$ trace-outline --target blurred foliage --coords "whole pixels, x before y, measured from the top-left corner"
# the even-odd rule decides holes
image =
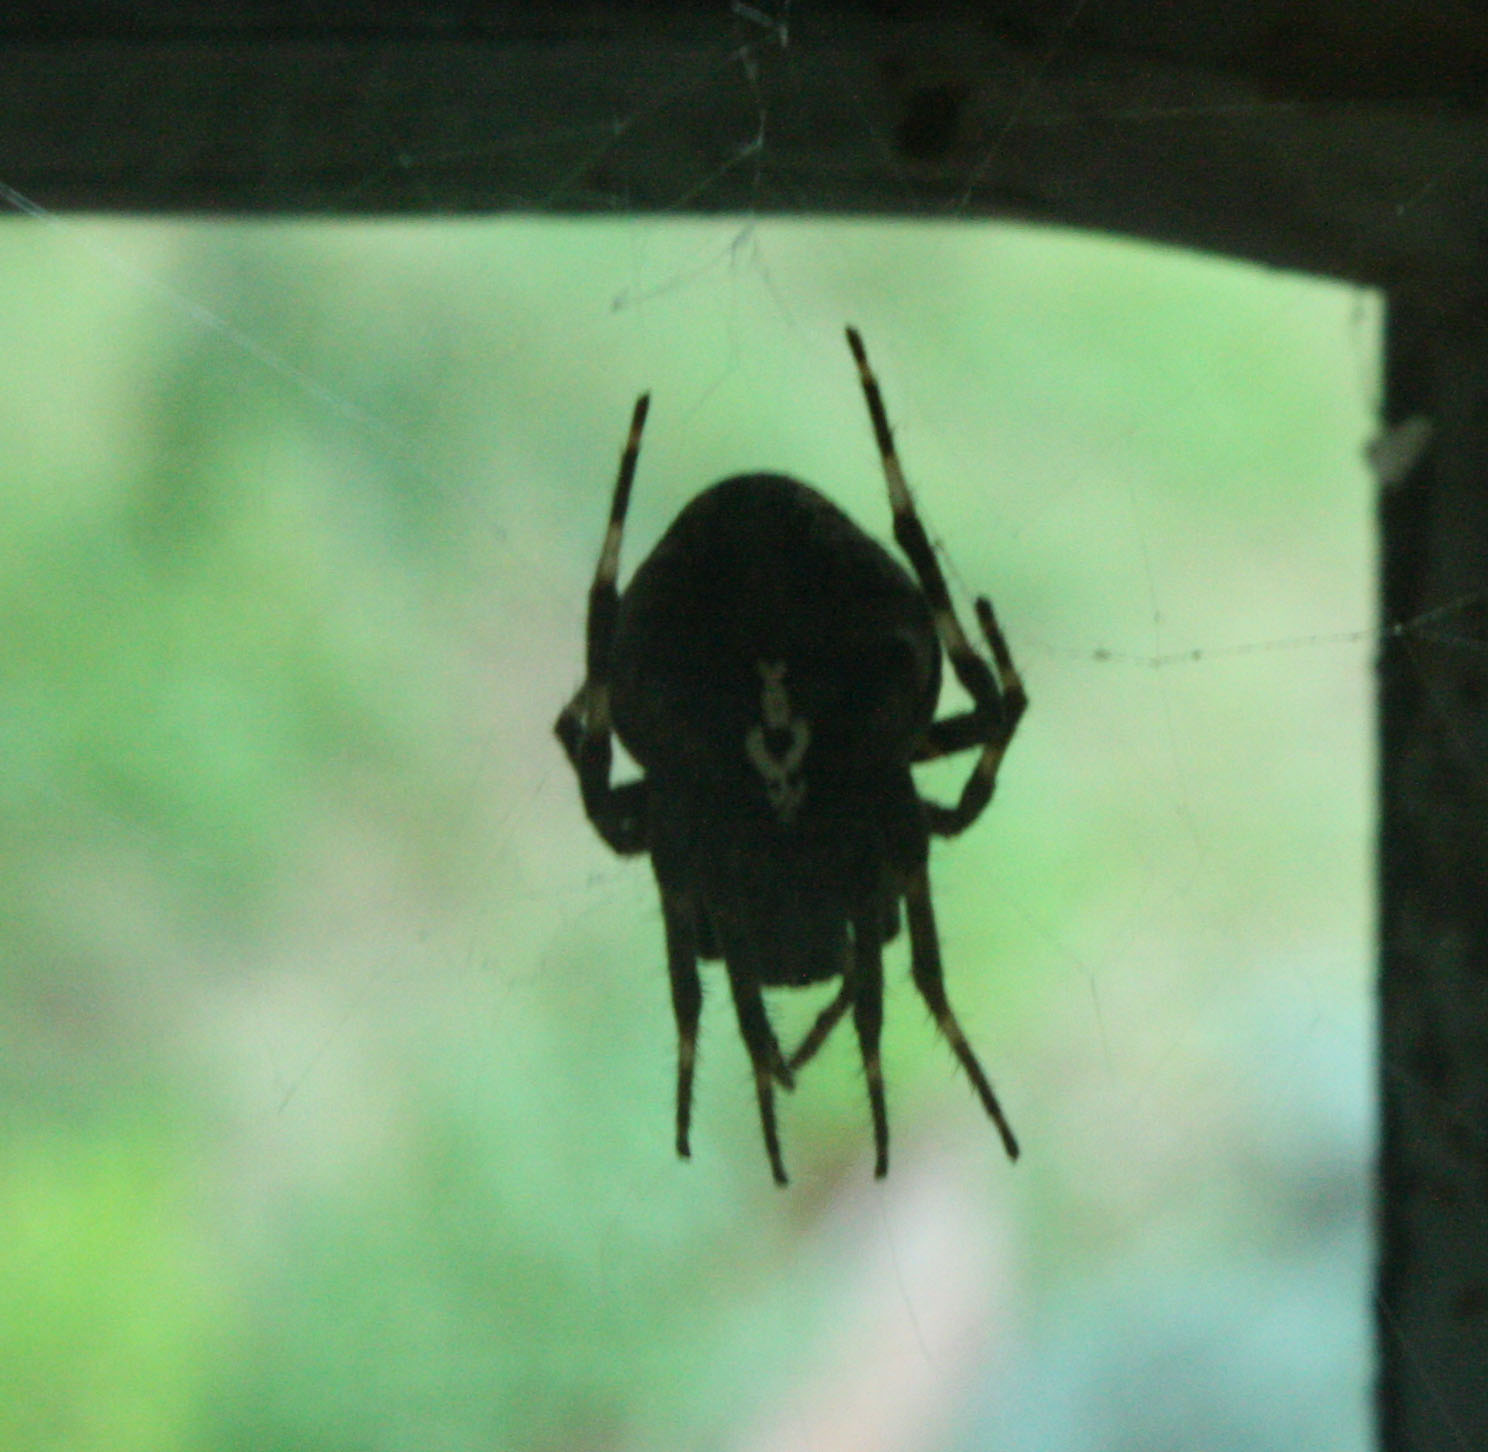
[[[0,510],[0,1114],[0,1445],[33,1448],[397,1449],[760,1446],[798,1436],[817,1406],[869,1404],[876,1354],[933,1382],[936,1411],[886,1445],[947,1445],[974,1414],[1007,1445],[1078,1446],[1117,1416],[1097,1397],[1044,1438],[1017,1379],[1075,1326],[1119,1349],[1155,1258],[1199,1298],[1234,1263],[1346,1266],[1287,1335],[1341,1349],[1279,1401],[1346,1430],[1361,1428],[1365,1027],[1366,649],[1315,644],[1368,621],[1368,511],[1356,455],[1373,401],[1368,307],[1333,288],[1125,245],[1013,229],[715,224],[166,225],[14,222],[0,230],[6,295]],[[871,1201],[863,1088],[845,1031],[784,1108],[791,1192],[768,1185],[742,1051],[716,991],[705,1020],[694,1165],[671,1159],[672,1034],[655,900],[644,866],[613,861],[590,834],[547,727],[579,673],[583,599],[631,399],[655,389],[626,568],[693,489],[722,473],[769,465],[808,477],[883,534],[882,485],[839,333],[844,319],[864,327],[911,472],[959,592],[991,588],[1030,681],[1034,703],[987,821],[935,859],[950,989],[1031,1150],[1009,1171],[894,966],[886,1030],[896,1177]],[[956,1262],[916,1279],[912,1229],[927,1185],[931,1219]],[[965,1347],[933,1309],[943,1291],[980,1308]],[[885,1312],[865,1287],[882,1256],[894,1268]],[[925,789],[951,795],[965,763],[927,771]],[[1071,1355],[1056,1364],[1089,1391],[1101,1378]],[[782,1021],[808,1022],[816,1002],[779,1004]],[[1150,661],[1196,646],[1193,670]]]
[[[188,1146],[156,1124],[123,1117],[70,1132],[7,1135],[0,1173],[0,1382],[0,1444],[41,1452],[106,1452],[207,1446],[204,1396],[231,1341],[230,1304],[205,1263],[204,1228],[188,1164]]]

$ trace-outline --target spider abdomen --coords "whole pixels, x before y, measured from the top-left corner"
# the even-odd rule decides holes
[[[700,494],[680,513],[621,597],[611,658],[612,708],[617,734],[647,771],[693,769],[727,799],[738,788],[758,793],[774,767],[808,784],[819,765],[828,773],[906,761],[931,719],[940,684],[940,654],[933,618],[911,576],[888,552],[817,491],[784,475],[752,474],[727,479]]]

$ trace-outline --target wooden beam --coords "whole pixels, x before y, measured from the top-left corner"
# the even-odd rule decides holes
[[[1381,1445],[1390,1452],[1488,1447],[1488,700],[1488,315],[1454,319],[1396,304],[1388,319],[1386,420],[1431,439],[1405,476],[1386,484],[1381,504],[1384,619],[1403,625],[1385,644],[1379,667],[1381,742],[1379,1063],[1382,1121],[1379,1196],[1380,1254],[1376,1305]]]
[[[1462,311],[1484,293],[1488,252],[1488,26],[1472,9],[1432,7],[1227,4],[1222,8],[1030,3],[930,6],[710,4],[504,7],[474,20],[443,21],[413,5],[341,4],[327,23],[304,24],[276,5],[225,10],[188,2],[124,7],[88,24],[40,25],[22,9],[0,24],[0,180],[40,207],[224,213],[472,212],[866,212],[936,218],[1021,217],[1123,233],[1356,280]]]

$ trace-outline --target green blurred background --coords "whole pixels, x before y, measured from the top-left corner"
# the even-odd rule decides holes
[[[1173,252],[1034,229],[845,223],[150,224],[16,218],[0,228],[0,591],[0,1446],[37,1452],[539,1449],[1362,1449],[1367,1428],[1372,528],[1362,457],[1377,392],[1378,304],[1364,293]],[[790,1190],[771,1185],[731,1006],[709,974],[691,1164],[671,1155],[674,1036],[650,869],[610,857],[589,828],[549,727],[580,677],[584,596],[634,395],[654,392],[624,562],[631,569],[689,496],[723,474],[768,467],[805,477],[886,538],[884,485],[841,327],[862,328],[919,501],[960,599],[991,593],[1033,697],[988,816],[932,859],[950,995],[1025,1144],[1011,1167],[890,950],[885,1052],[895,1153],[891,1179],[878,1185],[853,1036],[842,1030],[780,1108]],[[821,993],[775,998],[787,1038],[820,1006]],[[926,770],[924,787],[950,797],[966,762]]]

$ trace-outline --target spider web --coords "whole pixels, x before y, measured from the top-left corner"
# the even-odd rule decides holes
[[[101,681],[139,717],[52,749],[48,689],[103,709],[79,683],[33,671],[10,696],[14,810],[50,800],[28,883],[59,908],[31,911],[26,930],[160,1049],[214,1059],[247,1166],[227,1172],[236,1252],[298,1196],[333,1203],[359,1178],[418,1163],[421,1129],[452,1134],[471,1170],[454,1197],[516,1238],[548,1236],[594,1273],[583,1315],[602,1329],[633,1313],[657,1239],[733,1256],[740,1217],[786,1219],[759,1163],[743,1058],[712,980],[692,1167],[669,1164],[670,1039],[654,893],[644,866],[612,862],[590,838],[547,726],[579,675],[583,599],[629,404],[643,388],[655,397],[626,548],[627,571],[702,483],[756,466],[798,473],[886,536],[883,490],[840,326],[863,329],[914,488],[960,600],[991,593],[1034,699],[987,819],[933,863],[951,995],[1035,1153],[1010,1173],[899,983],[888,999],[895,1174],[881,1195],[866,1187],[866,1126],[846,1030],[785,1109],[788,1160],[812,1207],[800,1226],[764,1230],[740,1297],[789,1329],[761,1344],[744,1321],[710,1318],[705,1345],[777,1391],[676,1403],[669,1414],[738,1446],[886,1445],[1106,1446],[1114,1424],[1199,1445],[1363,1445],[1367,1273],[1370,663],[1380,649],[1479,649],[1476,598],[1374,625],[1370,463],[1387,484],[1425,432],[1375,439],[1379,302],[1367,293],[1109,241],[991,226],[681,220],[708,201],[708,180],[675,199],[676,220],[343,226],[101,224],[58,217],[6,186],[19,220],[5,239],[35,291],[17,300],[12,336],[76,360],[19,395],[10,431],[38,479],[12,551],[54,601],[35,639],[89,632],[103,661],[114,630],[161,630],[161,651],[115,639],[130,668]],[[751,122],[713,180],[744,169],[756,197],[777,185],[761,57],[794,45],[790,10],[734,4],[726,46],[695,79],[752,96]],[[106,1060],[107,1027],[70,1028],[22,993],[23,1062],[35,1071],[47,1047]],[[564,1368],[589,1414],[615,1417],[614,1445],[655,1445],[656,1423]],[[1004,130],[1041,119],[1037,70],[1004,116]],[[924,789],[951,795],[964,762],[926,771]],[[997,132],[965,179],[967,205],[1000,144]],[[178,425],[153,444],[131,422],[147,412]],[[414,172],[449,160],[401,152],[387,163]],[[299,765],[314,773],[292,791],[264,785]],[[638,1229],[635,1203],[674,1202]],[[551,1349],[574,1329],[528,1328]]]

